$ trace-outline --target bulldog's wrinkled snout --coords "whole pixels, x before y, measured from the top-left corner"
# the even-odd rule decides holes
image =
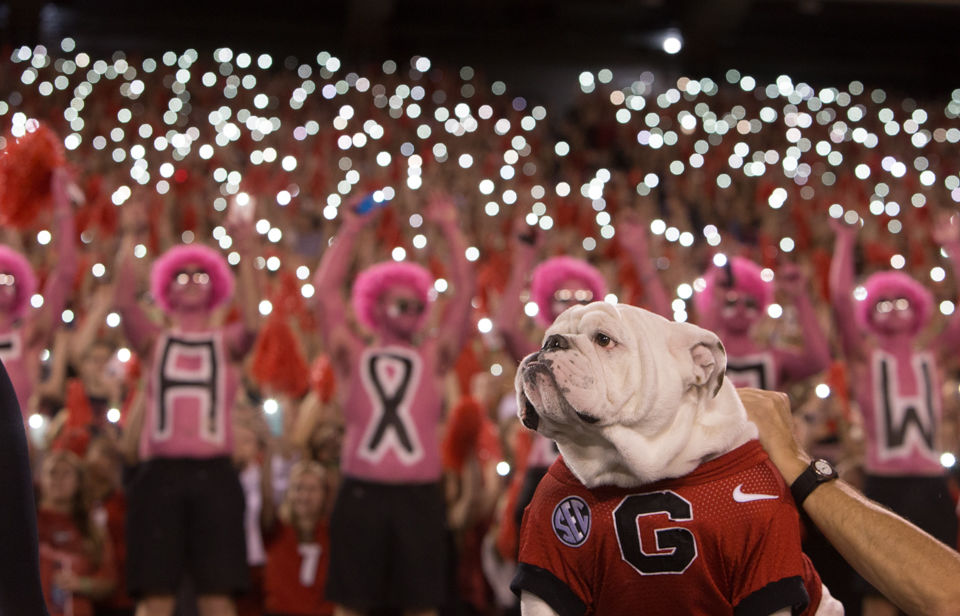
[[[569,342],[565,336],[558,334],[553,334],[546,338],[543,345],[542,350],[546,351],[557,350],[568,350],[571,348]]]

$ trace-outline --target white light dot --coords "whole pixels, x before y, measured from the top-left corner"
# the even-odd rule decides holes
[[[263,409],[266,414],[272,415],[278,412],[279,408],[279,403],[275,399],[269,398],[263,401]]]
[[[301,288],[301,294],[303,297],[308,299],[313,297],[315,293],[315,289],[313,285],[309,283],[305,283]]]
[[[72,310],[68,309],[62,312],[61,318],[64,323],[71,323],[74,319],[74,314]]]
[[[662,47],[665,52],[672,55],[678,53],[682,48],[682,42],[678,36],[670,35],[665,38],[662,44]]]
[[[394,261],[400,262],[406,260],[406,250],[402,247],[397,246],[391,252],[391,256]]]
[[[905,265],[905,258],[899,254],[895,254],[890,258],[890,262],[891,266],[895,269],[902,269]]]
[[[491,319],[484,317],[479,320],[477,324],[477,328],[480,333],[489,333],[493,330],[493,325]]]
[[[259,304],[259,311],[261,315],[265,316],[269,315],[272,311],[273,307],[272,308],[272,303],[268,300],[262,300]]]
[[[940,303],[939,307],[941,314],[947,316],[952,315],[955,310],[955,306],[953,302],[948,300],[945,300]]]
[[[511,468],[508,462],[504,461],[499,461],[496,466],[496,471],[500,477],[506,477],[510,472]]]
[[[28,422],[31,429],[38,430],[44,425],[44,420],[43,416],[37,413],[32,413],[29,418]]]
[[[52,238],[52,234],[47,230],[42,230],[37,233],[37,242],[41,245],[45,245],[49,244]]]
[[[767,306],[767,311],[768,315],[772,318],[777,319],[781,317],[783,313],[783,308],[778,304],[774,303]]]
[[[818,398],[823,399],[827,398],[830,394],[830,387],[825,383],[821,383],[816,386],[815,391]]]
[[[728,261],[727,256],[723,253],[716,253],[713,258],[713,264],[717,267],[724,267]]]
[[[106,319],[106,323],[109,327],[114,328],[120,325],[121,321],[121,318],[119,314],[115,312],[112,312],[107,315]]]
[[[943,467],[947,468],[951,468],[955,466],[956,462],[956,456],[952,453],[948,452],[944,452],[940,457],[940,462]]]

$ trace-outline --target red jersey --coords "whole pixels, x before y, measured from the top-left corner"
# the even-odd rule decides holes
[[[100,578],[115,577],[115,570],[112,558],[112,549],[107,538],[103,547],[103,554],[97,568],[90,559],[87,546],[88,542],[81,533],[70,516],[62,513],[41,509],[37,513],[41,581],[47,603],[51,616],[92,616],[93,606],[89,598],[77,593],[71,593],[57,586],[53,581],[55,574],[61,570],[69,570],[79,576]]]
[[[821,581],[801,548],[799,518],[788,489],[757,440],[753,441],[702,465],[689,475],[636,488],[602,487],[589,490],[578,481],[561,458],[550,467],[525,512],[521,531],[519,567],[511,587],[518,595],[523,589],[541,598],[562,616],[596,614],[614,616],[641,613],[648,615],[702,614],[767,614],[791,606],[796,614],[814,614],[821,598]]]
[[[324,592],[329,562],[329,528],[326,520],[317,524],[312,542],[306,543],[300,541],[293,526],[279,521],[275,530],[266,539],[266,561],[264,573],[265,612],[273,614],[316,616],[331,616],[335,606],[325,599]]]

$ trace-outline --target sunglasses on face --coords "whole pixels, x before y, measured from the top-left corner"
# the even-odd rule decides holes
[[[391,316],[410,315],[419,315],[423,313],[425,309],[425,305],[422,301],[402,298],[391,303],[388,308],[388,312]]]
[[[210,279],[209,275],[204,270],[182,270],[176,273],[175,280],[178,285],[184,286],[192,282],[193,284],[200,285],[205,285],[209,283]]]
[[[732,292],[728,292],[724,299],[725,307],[734,307],[741,302],[747,310],[759,310],[759,304],[756,299],[749,295]]]
[[[11,274],[0,274],[0,286],[15,286],[15,276]]]
[[[558,303],[567,304],[577,303],[580,304],[589,304],[593,299],[593,292],[589,290],[583,289],[573,291],[569,289],[560,289],[555,292],[553,296],[553,301]]]
[[[900,297],[902,298],[888,299],[880,299],[875,306],[875,312],[882,314],[887,314],[896,311],[904,311],[910,309],[910,303],[908,299]]]

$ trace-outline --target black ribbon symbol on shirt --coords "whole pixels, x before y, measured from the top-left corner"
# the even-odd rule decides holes
[[[409,453],[414,453],[415,448],[408,434],[404,423],[398,412],[411,382],[412,362],[409,358],[398,355],[383,354],[371,357],[368,364],[370,379],[375,388],[382,405],[382,414],[376,429],[367,447],[371,451],[375,451],[380,445],[388,429],[393,428],[402,447]],[[394,359],[402,364],[402,374],[396,389],[391,396],[386,391],[381,381],[376,368],[378,362],[384,359]]]

